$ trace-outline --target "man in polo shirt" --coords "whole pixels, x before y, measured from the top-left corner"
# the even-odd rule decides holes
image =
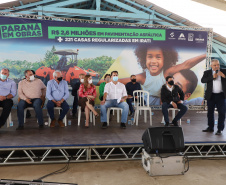
[[[128,104],[125,102],[124,102],[127,98],[127,94],[126,90],[125,85],[119,82],[118,81],[118,71],[112,71],[111,73],[111,77],[112,81],[106,84],[105,87],[104,92],[103,101],[101,101],[101,122],[103,123],[102,128],[107,128],[107,109],[110,107],[117,107],[122,108],[121,124],[121,128],[125,129],[126,127],[125,122],[126,124],[127,120],[129,108]]]
[[[3,109],[0,118],[0,128],[5,124],[8,117],[11,111],[13,104],[12,98],[16,95],[17,91],[16,83],[13,81],[14,80],[8,79],[9,73],[9,69],[5,68],[4,67],[1,71],[0,78],[0,107],[4,108]]]
[[[18,130],[23,130],[24,128],[24,109],[28,107],[33,107],[35,111],[37,119],[38,119],[39,128],[43,128],[43,115],[41,106],[43,101],[44,101],[46,92],[46,87],[43,82],[39,79],[34,77],[34,75],[32,71],[30,70],[26,70],[24,73],[26,78],[19,82],[18,87],[18,93],[20,100],[17,107],[17,113],[19,125],[17,129]]]
[[[46,96],[48,99],[47,107],[48,113],[51,119],[51,122],[50,127],[55,127],[55,124],[56,120],[54,116],[54,107],[61,107],[62,109],[58,121],[58,125],[59,123],[60,127],[64,127],[63,121],[62,121],[69,109],[69,106],[67,102],[65,101],[68,99],[69,95],[69,93],[67,81],[63,80],[61,71],[57,70],[53,73],[53,75],[54,79],[49,81],[47,84],[47,91]]]

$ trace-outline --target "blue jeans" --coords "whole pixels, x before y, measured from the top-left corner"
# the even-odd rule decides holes
[[[47,110],[49,115],[52,121],[54,118],[55,120],[54,115],[54,107],[56,107],[55,103],[53,101],[49,100],[48,101],[47,106]],[[63,119],[67,113],[69,109],[69,106],[67,102],[65,100],[61,105],[62,111],[60,113],[59,120],[63,120]]]
[[[101,122],[107,122],[107,109],[110,107],[117,107],[122,108],[121,124],[122,123],[126,123],[127,121],[128,114],[129,110],[129,107],[127,103],[125,102],[117,103],[117,99],[112,99],[114,100],[106,100],[105,104],[100,106],[101,110]]]
[[[28,107],[33,107],[35,111],[36,115],[36,116],[38,120],[39,125],[43,125],[43,115],[41,106],[42,104],[42,100],[39,98],[34,98],[36,99],[31,99],[32,104],[28,104],[26,101],[22,100],[21,99],[17,106],[17,114],[18,118],[19,126],[23,126],[24,124],[24,109]]]
[[[181,119],[184,114],[186,113],[188,108],[184,105],[180,103],[177,104],[178,109],[180,109],[180,110],[175,117],[173,121],[174,122],[176,122]],[[162,111],[164,118],[165,122],[168,123],[169,123],[168,110],[168,108],[173,108],[173,107],[170,103],[164,102],[162,105]]]

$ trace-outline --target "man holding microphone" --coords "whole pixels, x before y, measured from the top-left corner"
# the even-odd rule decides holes
[[[216,106],[218,113],[218,129],[216,133],[216,135],[221,135],[224,128],[225,112],[225,107],[224,100],[226,96],[226,69],[220,69],[220,65],[218,60],[216,59],[212,59],[211,63],[211,67],[212,69],[205,71],[201,80],[202,83],[206,83],[207,84],[207,88],[205,94],[205,98],[207,101],[208,111],[207,115],[208,119],[208,125],[207,129],[203,130],[203,132],[214,132],[214,114],[215,106]]]

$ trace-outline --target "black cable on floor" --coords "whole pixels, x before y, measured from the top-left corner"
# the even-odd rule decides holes
[[[38,182],[43,181],[41,180],[49,176],[58,174],[63,173],[67,171],[69,167],[70,160],[68,160],[67,164],[62,168],[53,172],[43,176],[35,180],[32,180]]]

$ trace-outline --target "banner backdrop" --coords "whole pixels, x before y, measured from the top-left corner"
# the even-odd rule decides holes
[[[204,85],[199,81],[205,69],[207,40],[208,33],[205,31],[181,30],[177,29],[160,29],[114,26],[110,25],[66,22],[4,17],[0,17],[0,44],[1,48],[0,53],[0,68],[9,68],[10,72],[10,78],[14,79],[17,83],[24,78],[23,72],[27,69],[33,69],[38,77],[46,84],[48,80],[53,79],[52,74],[55,70],[62,70],[65,81],[67,80],[69,87],[79,79],[79,74],[83,73],[92,75],[94,84],[98,86],[103,80],[103,76],[114,70],[119,72],[119,81],[125,84],[130,82],[130,75],[135,74],[137,77],[137,82],[141,83],[142,88],[148,91],[150,95],[149,105],[160,105],[160,91],[161,87],[165,82],[165,77],[169,75],[174,75],[175,82],[182,88],[185,94],[185,104],[196,105],[201,105],[203,100],[204,90]],[[67,101],[72,105],[72,98]],[[95,103],[99,103],[98,96]]]

